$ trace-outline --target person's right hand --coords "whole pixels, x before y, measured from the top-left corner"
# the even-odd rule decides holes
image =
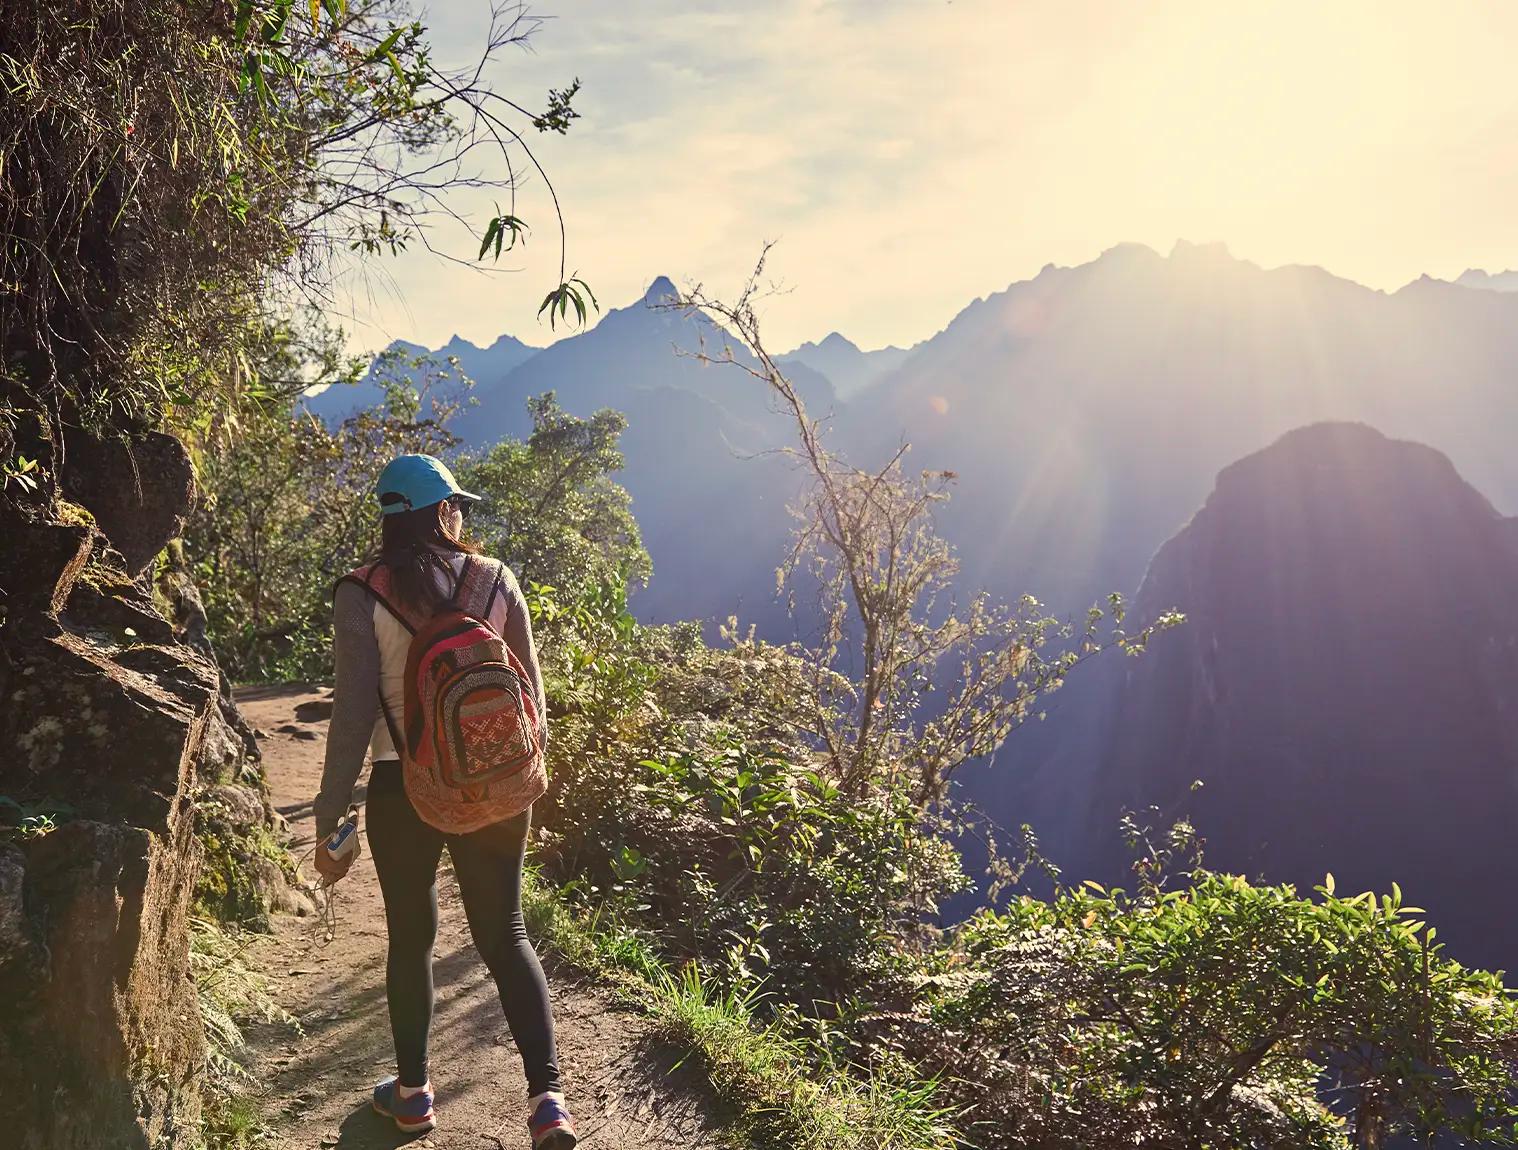
[[[341,859],[334,858],[329,851],[325,839],[314,849],[314,865],[326,884],[334,883],[346,875],[357,855],[357,851]]]

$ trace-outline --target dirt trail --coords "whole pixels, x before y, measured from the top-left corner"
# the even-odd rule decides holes
[[[304,1024],[304,1037],[275,1024],[249,1027],[262,1114],[279,1147],[366,1150],[399,1146],[409,1141],[369,1108],[372,1084],[394,1070],[383,983],[386,939],[380,894],[366,846],[364,857],[341,885],[335,941],[323,947],[315,939],[312,920],[279,916],[272,936],[258,938],[250,948],[251,961],[268,974],[275,997]],[[594,1150],[666,1150],[725,1146],[721,1112],[690,1071],[671,1071],[684,1054],[654,1039],[646,1022],[544,955],[553,995],[560,1060],[582,1144]],[[445,856],[440,882],[441,919],[436,951],[437,1006],[431,1052],[440,1126],[417,1144],[449,1150],[510,1150],[527,1145],[522,1069],[491,981],[470,939]],[[309,849],[315,836],[310,803],[320,781],[329,694],[302,687],[242,691],[238,697],[251,724],[268,735],[262,742],[274,804],[289,822],[297,858]]]

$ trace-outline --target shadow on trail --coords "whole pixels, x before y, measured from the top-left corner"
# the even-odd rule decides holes
[[[376,1112],[368,1101],[359,1104],[339,1125],[337,1132],[337,1141],[329,1150],[389,1150],[411,1144],[426,1134],[404,1134],[395,1127],[392,1121]]]

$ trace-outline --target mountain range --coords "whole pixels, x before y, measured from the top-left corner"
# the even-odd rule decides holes
[[[1394,293],[1377,292],[1313,267],[1260,268],[1217,247],[1180,244],[1167,257],[1139,245],[1122,245],[1077,268],[1046,267],[1038,276],[968,305],[942,332],[911,349],[854,354],[841,336],[784,355],[814,411],[831,414],[831,443],[859,462],[877,461],[906,438],[912,466],[952,469],[962,476],[940,526],[960,550],[965,582],[1005,596],[1030,592],[1062,611],[1075,611],[1108,591],[1136,589],[1151,556],[1205,498],[1217,470],[1295,427],[1324,420],[1358,420],[1446,451],[1473,483],[1503,507],[1518,507],[1518,460],[1505,429],[1518,426],[1518,394],[1509,377],[1518,356],[1518,296],[1423,278]],[[641,300],[606,314],[596,326],[535,353],[514,340],[475,350],[457,339],[437,354],[476,355],[477,404],[457,424],[469,446],[527,430],[525,397],[551,388],[573,413],[611,405],[630,415],[626,480],[638,515],[660,525],[649,536],[657,576],[635,602],[647,618],[723,618],[739,607],[784,628],[772,611],[773,573],[790,528],[782,507],[797,481],[767,450],[790,441],[761,384],[734,368],[703,365],[689,353],[726,347],[727,336],[705,318],[659,307],[675,290],[660,276]],[[715,531],[724,579],[685,552]],[[318,413],[335,417],[359,388],[313,398]],[[780,509],[737,531],[729,525],[779,498]],[[834,388],[828,367],[847,381]]]
[[[508,335],[499,336],[489,347],[482,348],[456,334],[445,344],[435,350],[403,340],[392,341],[381,357],[395,360],[399,375],[413,377],[418,373],[409,366],[413,361],[430,361],[440,369],[457,362],[457,370],[472,380],[499,380],[541,350]],[[380,361],[378,357],[367,373],[354,384],[332,386],[303,398],[307,409],[327,422],[338,422],[354,412],[383,404],[385,396],[374,369]]]
[[[1120,865],[1113,830],[1120,807],[1189,803],[1219,865],[1310,884],[1334,868],[1346,884],[1400,882],[1442,915],[1469,954],[1510,966],[1484,934],[1465,890],[1518,876],[1498,829],[1511,826],[1518,774],[1510,695],[1514,529],[1497,511],[1518,509],[1518,387],[1518,292],[1502,291],[1507,275],[1418,280],[1395,292],[1379,292],[1306,265],[1264,269],[1214,245],[1179,244],[1168,254],[1124,244],[1079,267],[1054,267],[967,306],[938,334],[912,348],[867,353],[835,336],[781,356],[814,411],[826,415],[830,445],[865,465],[911,442],[911,467],[953,469],[960,478],[937,523],[961,557],[961,583],[1009,599],[1028,591],[1071,618],[1107,592],[1139,589],[1138,614],[1176,607],[1193,618],[1142,659],[1076,676],[1050,701],[1048,721],[1020,730],[994,767],[967,772],[963,792],[1008,826],[1030,819],[1066,871],[1111,876]],[[800,475],[776,449],[791,441],[762,384],[735,368],[701,363],[691,352],[723,353],[730,340],[710,320],[665,307],[674,287],[660,277],[639,300],[605,315],[595,327],[536,352],[514,342],[478,351],[476,401],[456,426],[470,447],[527,431],[526,397],[550,389],[577,415],[605,405],[627,412],[624,481],[655,565],[653,581],[632,602],[645,620],[742,618],[776,641],[807,632],[774,598],[774,568],[785,552]],[[355,390],[310,402],[335,418]]]

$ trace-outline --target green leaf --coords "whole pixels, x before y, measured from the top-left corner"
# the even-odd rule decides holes
[[[264,16],[261,36],[265,43],[274,44],[281,40],[294,0],[277,0],[274,10]]]
[[[493,241],[498,235],[500,228],[500,218],[492,218],[488,225],[481,244],[477,258],[483,260]]]
[[[375,62],[392,55],[392,51],[403,33],[404,27],[394,27],[389,34],[367,57],[368,62]]]
[[[255,10],[254,0],[240,0],[234,24],[234,38],[239,41],[245,37]]]

